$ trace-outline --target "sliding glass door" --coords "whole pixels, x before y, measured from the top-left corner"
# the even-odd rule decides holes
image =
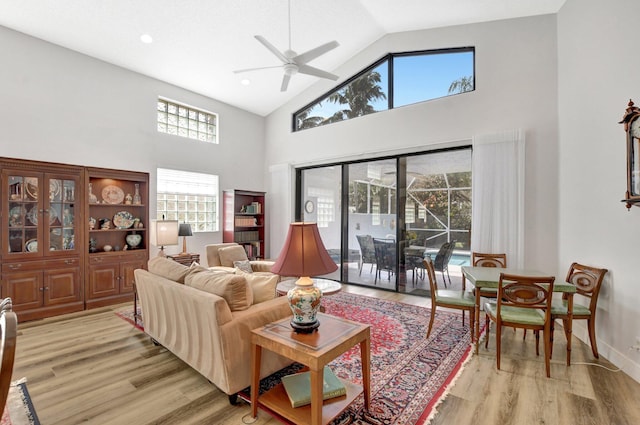
[[[426,255],[434,258],[445,243],[453,243],[457,259],[448,270],[455,275],[469,254],[471,218],[471,148],[465,148],[419,154],[301,169],[298,174],[300,220],[316,221],[325,245],[340,269],[327,277],[345,282],[391,290],[425,295],[428,288],[422,261]]]
[[[341,198],[341,166],[337,165],[304,170],[300,175],[301,181],[301,221],[310,222],[317,222],[319,232],[324,244],[330,255],[339,266],[341,262],[341,211],[342,207]],[[340,267],[338,270],[323,277],[340,281]]]

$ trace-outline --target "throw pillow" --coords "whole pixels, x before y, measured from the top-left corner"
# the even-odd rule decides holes
[[[251,306],[253,302],[253,292],[247,281],[244,277],[229,273],[212,271],[205,268],[201,271],[200,266],[192,270],[185,278],[185,284],[194,288],[217,295],[225,299],[231,311],[245,310]]]
[[[156,275],[184,284],[186,275],[189,273],[190,268],[166,257],[155,257],[148,261],[148,271]]]
[[[244,260],[242,261],[234,261],[234,267],[246,273],[253,273],[253,268],[252,270],[251,262],[248,260]]]
[[[234,267],[234,261],[243,261],[248,260],[245,249],[240,245],[234,245],[232,246],[224,247],[219,249],[218,252],[219,257],[221,266],[230,267]]]
[[[269,272],[262,272],[246,273],[238,269],[235,274],[241,275],[245,278],[252,290],[253,294],[253,304],[257,304],[272,299],[276,297],[276,287],[279,281],[279,276]]]

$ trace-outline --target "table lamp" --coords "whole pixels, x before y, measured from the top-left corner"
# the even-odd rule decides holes
[[[165,257],[164,246],[174,245],[178,245],[179,224],[177,220],[166,220],[152,220],[151,223],[151,235],[150,233],[151,244],[160,247],[159,257]]]
[[[192,232],[191,225],[187,223],[183,223],[179,225],[179,227],[178,236],[182,236],[183,238],[183,249],[181,254],[179,255],[188,255],[187,251],[186,238],[188,236],[192,236]]]
[[[321,325],[316,317],[320,306],[322,292],[315,285],[310,276],[323,275],[335,271],[338,267],[328,254],[320,236],[316,223],[295,222],[290,224],[289,231],[284,246],[271,270],[273,272],[283,276],[298,276],[295,287],[288,291],[287,296],[293,315],[291,325],[295,332],[304,333],[311,333]]]

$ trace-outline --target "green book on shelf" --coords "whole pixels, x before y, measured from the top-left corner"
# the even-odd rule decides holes
[[[290,400],[292,407],[300,407],[311,403],[310,371],[284,376],[282,380],[283,385]],[[323,382],[323,400],[341,396],[346,394],[346,388],[342,381],[338,378],[328,366],[325,366],[323,372],[324,377]]]

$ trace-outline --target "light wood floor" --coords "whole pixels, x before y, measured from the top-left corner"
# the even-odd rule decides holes
[[[27,377],[29,390],[42,425],[65,424],[235,424],[252,423],[249,405],[230,406],[226,395],[163,348],[154,346],[145,335],[115,315],[113,311],[129,307],[122,305],[20,324],[14,378]],[[447,398],[438,409],[433,425],[496,424],[526,425],[531,424],[595,424],[636,425],[640,423],[640,385],[621,372],[611,372],[599,367],[574,364],[568,369],[564,364],[564,339],[560,330],[556,343],[551,379],[545,378],[543,359],[535,357],[534,340],[531,334],[523,343],[521,331],[504,330],[502,371],[495,369],[495,342],[491,339],[488,351],[481,347],[479,355],[472,357]],[[429,304],[426,298],[350,286],[343,290],[425,306]],[[574,338],[573,362],[595,362],[611,368],[606,360],[594,361],[587,346]],[[280,423],[261,410],[255,425]]]

